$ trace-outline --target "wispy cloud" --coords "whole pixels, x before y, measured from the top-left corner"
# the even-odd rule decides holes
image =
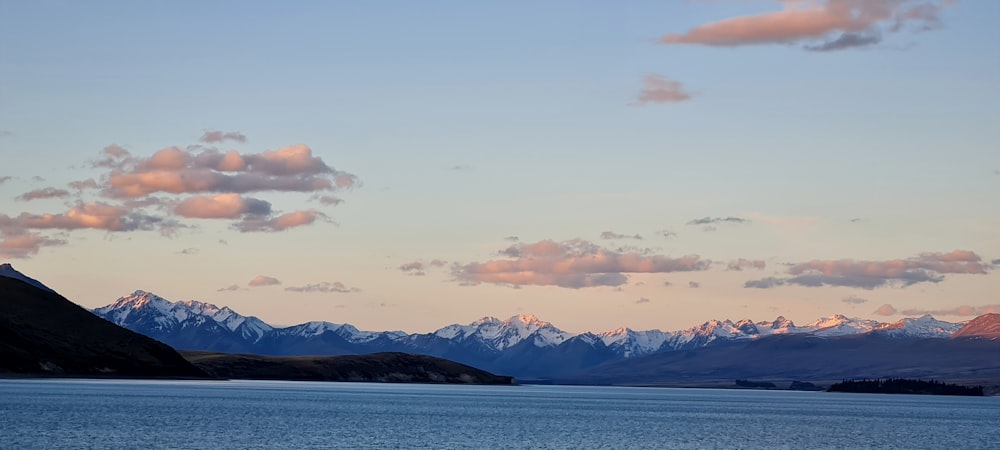
[[[983,263],[980,257],[972,251],[957,250],[947,253],[924,253],[911,258],[880,261],[859,261],[850,259],[832,260],[816,260],[793,265],[786,271],[792,276],[783,278],[771,277],[746,282],[744,288],[771,288],[784,285],[795,285],[811,287],[828,286],[840,286],[872,289],[894,285],[904,287],[923,282],[937,283],[943,280],[945,274],[985,274],[989,266]]]
[[[631,235],[621,234],[610,231],[605,231],[600,234],[600,238],[605,240],[622,239],[628,239],[641,240],[644,238],[638,234]]]
[[[641,304],[650,303],[651,301],[650,299],[645,297],[642,297],[635,301],[636,304]]]
[[[426,270],[430,268],[440,268],[446,266],[447,262],[443,260],[435,259],[428,262],[419,261],[415,261],[403,264],[398,267],[399,270],[412,276],[422,276],[426,275]]]
[[[705,217],[689,221],[686,225],[691,225],[695,226],[702,225],[731,224],[743,224],[750,223],[749,219],[734,217]]]
[[[25,201],[53,198],[64,198],[70,196],[70,192],[67,190],[50,187],[30,191],[16,197],[15,198],[16,200]]]
[[[766,268],[766,262],[761,260],[751,260],[740,258],[739,259],[731,261],[727,263],[727,270],[734,271],[740,271],[752,269],[758,270],[762,270]]]
[[[294,287],[286,287],[284,291],[308,293],[347,293],[360,292],[361,290],[355,287],[349,287],[340,282],[319,282],[321,283],[310,284]]]
[[[195,248],[185,248],[178,252],[179,254],[186,255],[194,255],[199,253],[199,249]]]
[[[0,176],[0,185],[1,185],[13,179],[11,176]]]
[[[250,280],[247,284],[252,287],[257,287],[279,285],[281,284],[281,281],[276,278],[262,275],[258,275]]]
[[[548,285],[575,289],[600,286],[620,286],[627,283],[629,273],[663,273],[707,270],[712,263],[695,255],[672,258],[660,255],[647,255],[636,252],[619,252],[601,247],[581,239],[559,242],[545,240],[534,243],[519,243],[502,250],[500,254],[508,259],[497,259],[479,263],[457,264],[451,269],[455,280],[465,283],[492,283],[512,286],[537,285]]]
[[[241,286],[234,284],[225,287],[217,289],[217,292],[238,291],[241,290]]]
[[[770,44],[796,44],[807,50],[816,51],[829,51],[873,46],[882,41],[883,35],[907,30],[924,31],[940,27],[942,8],[955,2],[951,0],[824,0],[803,1],[793,0],[776,0],[772,3],[783,5],[781,10],[730,18],[697,26],[683,33],[670,33],[660,39],[660,44],[691,44],[715,46],[736,46]]]
[[[200,142],[212,144],[226,141],[230,141],[242,143],[246,143],[246,136],[239,132],[234,131],[230,132],[214,131],[206,131],[199,139]]]
[[[0,256],[13,259],[21,259],[28,258],[38,253],[42,247],[58,246],[65,245],[68,241],[61,239],[57,239],[44,236],[37,233],[22,233],[12,234],[0,233]]]
[[[699,282],[693,281],[689,281],[688,283],[688,287],[691,288],[696,289],[701,287],[701,283]]]
[[[931,315],[934,316],[978,316],[983,314],[994,313],[1000,314],[1000,304],[989,304],[977,306],[963,305],[951,308],[937,309],[909,309],[901,311],[902,315],[913,316]]]
[[[690,100],[692,95],[686,91],[681,83],[656,74],[647,74],[643,79],[643,85],[639,93],[636,105],[642,105],[672,103],[682,102]]]
[[[320,219],[327,219],[326,215],[318,211],[312,210],[304,210],[284,214],[276,217],[264,218],[257,216],[247,216],[239,222],[234,224],[234,228],[242,232],[276,232],[311,224]]]
[[[867,299],[855,296],[850,296],[840,299],[844,303],[855,305],[863,304],[868,302]]]
[[[163,222],[162,218],[132,212],[124,207],[95,202],[91,203],[79,202],[64,213],[52,214],[37,214],[23,213],[13,217],[0,213],[0,230],[57,229],[67,230],[86,229],[98,229],[110,231],[124,231],[151,230]]]

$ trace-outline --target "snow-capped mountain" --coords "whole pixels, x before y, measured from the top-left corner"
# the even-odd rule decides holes
[[[622,357],[629,358],[654,352],[660,350],[664,343],[676,335],[675,334],[661,331],[657,329],[642,331],[637,331],[623,327],[615,330],[596,334],[604,345],[613,350]]]
[[[537,347],[552,347],[560,345],[567,339],[573,336],[532,315],[522,314],[503,320],[492,317],[484,317],[468,325],[453,324],[435,331],[433,335],[444,339],[461,342],[472,340],[480,342],[488,348],[498,351],[502,351],[526,340]]]
[[[904,318],[894,323],[880,324],[875,327],[873,331],[888,336],[896,338],[943,338],[950,337],[964,326],[960,323],[952,323],[938,320],[929,315],[925,315],[918,318]]]
[[[93,313],[118,325],[155,338],[173,346],[183,349],[197,349],[203,345],[225,341],[247,344],[254,344],[274,328],[255,317],[242,316],[229,308],[196,301],[172,302],[149,292],[138,290],[129,295],[121,297],[111,304],[104,307],[93,309]],[[244,351],[244,345],[223,345],[229,351]]]
[[[95,314],[122,326],[160,340],[179,349],[243,352],[272,355],[325,355],[360,354],[389,351],[423,354],[446,358],[492,371],[519,375],[542,376],[584,369],[615,360],[631,359],[646,355],[683,350],[688,351],[729,343],[750,342],[777,335],[813,337],[831,339],[852,335],[869,335],[892,339],[948,338],[963,326],[927,316],[887,323],[835,315],[800,326],[781,316],[772,321],[728,320],[711,320],[697,326],[678,331],[636,330],[624,327],[608,332],[573,334],[562,330],[532,315],[524,314],[504,319],[485,317],[466,325],[452,324],[430,333],[410,334],[399,331],[363,331],[349,324],[315,321],[287,327],[274,327],[255,317],[244,316],[231,309],[197,301],[172,302],[145,291],[137,291],[106,306],[92,310]]]

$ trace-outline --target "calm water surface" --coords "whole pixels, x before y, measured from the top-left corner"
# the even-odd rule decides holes
[[[1000,448],[1000,398],[944,397],[803,392],[559,386],[465,386],[243,381],[0,380],[0,448],[593,448],[820,448],[977,449]]]

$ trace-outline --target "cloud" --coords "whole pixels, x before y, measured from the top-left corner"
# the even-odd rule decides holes
[[[288,213],[275,217],[270,217],[248,216],[239,222],[234,224],[234,228],[242,232],[274,232],[283,231],[292,228],[312,224],[318,219],[324,219],[328,216],[318,211],[312,210],[305,210]]]
[[[235,151],[224,153],[214,150],[207,150],[195,153],[172,147],[158,151],[148,158],[135,158],[118,147],[105,148],[106,159],[98,162],[98,166],[112,168],[106,177],[105,195],[116,198],[137,198],[160,192],[174,194],[195,193],[243,193],[263,191],[308,192],[351,188],[356,185],[358,179],[354,175],[331,168],[321,158],[313,156],[310,147],[301,144],[255,154],[241,154]]]
[[[693,281],[689,281],[688,283],[688,287],[691,288],[699,288],[701,287],[701,283]]]
[[[93,178],[89,179],[71,182],[67,184],[70,188],[78,191],[82,191],[86,189],[96,189],[98,186],[97,182]]]
[[[17,234],[8,234],[0,235],[0,256],[13,259],[23,259],[35,255],[44,247],[65,245],[67,243],[65,240],[46,237],[36,233],[19,233]]]
[[[807,50],[822,52],[842,50],[847,48],[868,46],[878,44],[882,39],[881,34],[877,33],[844,33],[832,40],[816,45],[807,45],[803,47]]]
[[[503,239],[510,242],[517,242],[519,241],[519,237],[517,236],[507,236]]]
[[[941,27],[941,9],[954,2],[947,0],[813,0],[808,1],[776,0],[773,2],[783,5],[783,10],[730,18],[697,26],[685,32],[668,34],[659,39],[661,44],[690,44],[716,46],[733,46],[775,44],[790,44],[801,45],[805,50],[828,51],[871,46],[879,43],[884,33],[895,33],[903,30],[924,31]]]
[[[286,287],[284,291],[310,293],[347,293],[360,292],[361,290],[355,287],[348,287],[340,282],[319,282],[321,283],[309,284],[304,286],[294,287]]]
[[[245,198],[237,194],[220,194],[211,196],[197,196],[188,198],[179,203],[174,209],[175,213],[183,217],[190,218],[215,219],[221,218],[234,219],[245,215],[260,216],[267,216],[271,214],[271,204],[267,201],[251,198]]]
[[[414,261],[415,262],[406,263],[400,266],[399,265],[399,270],[407,273],[412,276],[422,276],[426,275],[425,266],[422,262]]]
[[[897,314],[897,310],[892,305],[888,304],[883,304],[872,313],[874,314],[884,316],[891,316]]]
[[[320,204],[328,206],[335,206],[340,204],[344,201],[340,198],[333,196],[325,195],[323,196],[315,196],[311,199],[318,201]]]
[[[931,316],[978,316],[983,314],[994,313],[1000,314],[1000,304],[991,304],[978,306],[962,305],[954,308],[930,310],[926,309],[908,309],[901,312],[903,315],[912,316],[933,315]]]
[[[246,136],[239,132],[206,131],[199,139],[200,142],[212,144],[215,143],[220,143],[226,141],[232,141],[242,143],[246,143]]]
[[[785,280],[780,278],[772,277],[766,277],[766,278],[755,280],[749,280],[744,283],[744,288],[753,288],[766,289],[775,287],[780,286],[785,284]]]
[[[217,289],[217,292],[234,291],[242,290],[241,289],[241,287],[235,284],[222,288]]]
[[[638,94],[637,104],[642,105],[683,102],[691,99],[691,94],[685,91],[682,84],[659,75],[653,74],[647,74],[643,80],[643,86]]]
[[[649,303],[652,301],[648,298],[642,297],[635,301],[636,304],[642,304]]]
[[[664,281],[664,283],[663,283],[665,287],[669,287],[673,285],[673,283],[669,281]]]
[[[654,233],[661,237],[665,238],[669,238],[676,237],[678,233],[668,230],[659,230]]]
[[[260,287],[265,286],[280,285],[281,281],[273,277],[261,275],[258,275],[247,283],[250,287]]]
[[[398,267],[399,270],[413,276],[426,276],[426,270],[430,268],[438,268],[446,266],[448,262],[439,259],[435,259],[426,263],[419,261],[415,261],[403,264]]]
[[[741,271],[745,270],[750,269],[762,270],[766,268],[766,262],[761,260],[749,260],[742,258],[737,260],[731,261],[727,264],[727,270],[734,271]]]
[[[195,248],[184,248],[186,249],[182,249],[179,253],[183,255],[194,255],[199,253],[199,249]]]
[[[0,130],[0,138],[3,138],[13,136],[13,133],[9,131],[5,130]]]
[[[600,238],[605,240],[616,239],[630,239],[641,240],[644,238],[638,234],[630,235],[620,234],[610,231],[605,231],[600,234]]]
[[[673,258],[660,255],[645,255],[635,252],[622,252],[606,249],[581,239],[559,242],[545,240],[534,243],[517,243],[499,252],[510,259],[497,259],[479,263],[457,264],[452,268],[452,274],[457,281],[474,284],[480,282],[509,285],[514,287],[528,285],[546,285],[577,289],[586,287],[607,286],[620,286],[627,283],[627,273],[663,273],[707,270],[712,263],[695,255]]]
[[[67,197],[71,194],[69,191],[52,187],[49,187],[30,191],[15,197],[16,200],[25,201],[29,201],[41,199],[56,198],[62,198]]]
[[[787,271],[790,277],[782,278],[769,277],[764,279],[747,281],[743,287],[750,288],[770,288],[783,285],[795,285],[811,287],[830,286],[854,287],[871,290],[876,288],[896,285],[904,287],[923,282],[937,283],[943,281],[945,274],[985,274],[989,265],[983,263],[978,255],[970,251],[957,250],[947,253],[923,253],[915,257],[882,261],[859,261],[850,259],[834,260],[816,260],[792,265]]]
[[[750,220],[737,217],[704,217],[699,219],[695,219],[687,222],[687,225],[704,225],[727,224],[743,224],[750,223]]]
[[[455,165],[451,167],[450,166],[450,170],[457,171],[470,171],[474,168],[470,165]]]
[[[66,212],[58,214],[35,214],[25,213],[12,217],[0,213],[0,229],[13,229],[17,230],[36,229],[61,229],[65,230],[86,229],[99,229],[118,232],[123,231],[150,230],[163,223],[163,219],[129,211],[127,208],[97,202],[93,203],[86,203],[80,202]]]
[[[857,305],[869,302],[868,301],[867,299],[858,297],[856,296],[849,296],[841,299],[842,303]]]
[[[0,186],[13,178],[10,176],[0,176]]]

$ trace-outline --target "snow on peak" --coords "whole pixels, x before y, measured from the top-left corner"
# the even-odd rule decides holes
[[[530,338],[534,346],[545,347],[558,345],[574,335],[555,328],[549,323],[541,320],[531,314],[521,314],[502,320],[489,316],[480,319],[468,325],[453,324],[437,330],[433,334],[438,337],[453,340],[466,340],[473,339],[481,341],[494,350],[503,350]]]
[[[642,331],[635,331],[626,327],[622,327],[614,330],[595,335],[608,347],[616,351],[624,357],[629,358],[655,352],[669,339],[675,334],[663,332],[657,329]]]
[[[963,325],[938,320],[931,316],[926,314],[918,318],[905,318],[893,323],[879,324],[874,330],[883,334],[894,337],[947,338],[960,329]]]
[[[843,315],[836,314],[829,317],[819,319],[806,325],[804,328],[813,334],[820,336],[837,336],[853,334],[858,334],[870,332],[880,325],[878,321],[854,318],[849,318]]]
[[[187,320],[210,320],[231,331],[240,333],[245,337],[255,341],[260,339],[266,331],[270,331],[272,327],[255,317],[242,316],[231,309],[193,300],[172,302],[152,293],[138,289],[131,294],[121,297],[110,305],[94,309],[95,313],[119,325],[125,325],[132,314],[138,314],[158,324],[158,328],[182,328]]]

